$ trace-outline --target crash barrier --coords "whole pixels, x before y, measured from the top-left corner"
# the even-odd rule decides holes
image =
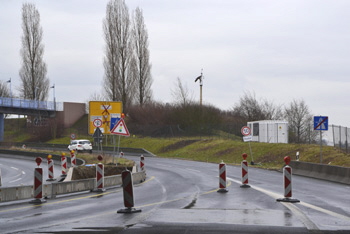
[[[92,178],[88,179],[73,181],[61,182],[57,182],[49,184],[44,184],[42,187],[43,191],[42,196],[46,198],[54,198],[58,195],[78,192],[85,191],[92,191],[96,189],[96,178]],[[33,190],[34,192],[34,185],[29,185],[27,186],[5,187],[0,188],[0,202],[14,201],[16,200],[29,199],[34,197]],[[110,187],[123,184],[122,183],[121,175],[117,175],[111,176],[104,177],[104,187]],[[146,176],[145,172],[138,172],[132,174],[133,182],[138,183],[145,180]]]
[[[338,166],[334,166],[326,164],[321,164],[305,162],[296,161],[292,161],[291,160],[290,165],[293,169],[293,174],[319,179],[335,182],[346,184],[350,184],[350,168],[342,167]]]

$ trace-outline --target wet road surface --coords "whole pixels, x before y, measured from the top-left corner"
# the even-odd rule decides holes
[[[336,230],[340,233],[350,233],[350,206],[349,197],[350,187],[346,185],[327,182],[293,175],[293,196],[301,201],[300,203],[286,203],[276,202],[277,198],[283,197],[283,176],[280,172],[249,168],[249,183],[252,188],[240,188],[241,182],[241,168],[236,166],[227,166],[228,193],[218,193],[219,183],[219,169],[217,164],[195,162],[182,160],[147,157],[144,162],[148,177],[145,182],[134,186],[135,208],[143,211],[139,213],[129,214],[118,214],[117,210],[124,208],[122,190],[120,186],[109,188],[104,193],[92,193],[88,192],[67,196],[58,197],[40,205],[30,204],[26,201],[14,203],[0,204],[0,225],[2,233],[123,233],[264,233],[332,233]],[[135,161],[139,161],[139,157],[131,157]]]

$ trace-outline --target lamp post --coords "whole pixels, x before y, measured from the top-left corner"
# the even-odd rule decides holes
[[[37,90],[40,88],[36,87],[35,86],[34,99],[35,103],[36,101],[37,107],[38,109],[39,107],[39,98],[37,97],[38,93]]]
[[[11,107],[12,105],[12,85],[11,78],[6,82],[9,83],[10,83],[10,93],[11,103]]]
[[[56,107],[55,94],[55,84],[53,84],[50,88],[54,89],[53,90],[53,97],[54,109],[56,112]]]

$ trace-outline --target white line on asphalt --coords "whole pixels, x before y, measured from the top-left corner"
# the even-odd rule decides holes
[[[308,216],[303,213],[299,208],[294,205],[290,203],[286,203],[282,202],[281,204],[285,206],[295,214],[306,227],[309,230],[319,230],[319,229],[316,224],[309,219]],[[281,197],[282,196],[277,193],[275,193],[256,186],[252,186],[250,187],[267,195],[275,199],[277,199]],[[230,180],[236,183],[241,184],[242,182],[238,180],[236,180],[232,178],[228,178],[228,180]]]
[[[189,168],[184,168],[187,170],[195,172],[201,172],[201,171]]]
[[[318,211],[334,217],[342,219],[346,221],[350,222],[350,217],[334,212],[317,206],[304,202],[301,201],[299,204],[304,206]],[[254,189],[262,192],[276,199],[281,197],[279,194],[272,192],[256,186],[250,186]],[[241,183],[240,181],[229,178],[232,181],[240,184]],[[291,205],[293,204],[285,203],[281,203],[285,205],[287,204]],[[297,208],[296,205],[295,208]]]

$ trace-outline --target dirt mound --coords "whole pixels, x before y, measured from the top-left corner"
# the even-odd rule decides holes
[[[82,166],[74,168],[72,178],[72,180],[78,180],[92,178],[96,178],[96,167],[94,166]],[[104,176],[109,176],[122,174],[120,173],[125,170],[125,167],[121,166],[115,166],[105,165],[104,170]],[[127,169],[131,171],[132,169],[131,167],[127,167]]]

